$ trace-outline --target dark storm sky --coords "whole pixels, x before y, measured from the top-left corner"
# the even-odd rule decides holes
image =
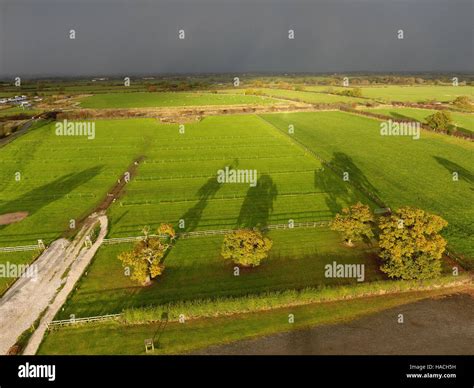
[[[40,76],[121,75],[170,73],[259,72],[441,71],[470,71],[474,69],[473,38],[474,0],[253,0],[177,0],[173,1],[113,0],[0,0],[0,77],[21,76],[27,77]],[[178,29],[185,29],[186,40],[178,40]],[[76,40],[69,40],[69,29],[76,29]],[[405,40],[397,40],[398,29],[404,29]],[[295,40],[288,40],[288,29],[295,30]]]

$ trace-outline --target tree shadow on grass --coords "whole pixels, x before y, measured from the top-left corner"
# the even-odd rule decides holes
[[[400,112],[391,111],[389,113],[392,119],[396,120],[411,121],[421,121],[423,120],[418,120],[412,117],[399,113]]]
[[[185,231],[188,232],[194,231],[198,226],[201,219],[204,211],[207,206],[209,200],[213,198],[221,187],[222,185],[218,182],[217,175],[208,179],[205,184],[200,187],[196,194],[199,199],[197,203],[194,206],[187,210],[185,214],[181,218],[185,223]],[[163,257],[160,262],[163,264],[167,258],[170,253],[171,249],[168,249]],[[179,236],[175,239],[174,246],[178,243],[180,237]],[[177,232],[183,232],[181,229]]]
[[[67,174],[51,182],[29,191],[13,200],[0,205],[0,214],[10,213],[22,211],[27,211],[29,217],[33,215],[44,207],[63,198],[75,189],[89,181],[99,174],[104,166],[96,166],[77,173],[73,173]],[[9,225],[1,225],[0,230],[2,230]]]
[[[251,228],[263,228],[267,226],[270,214],[273,210],[273,203],[278,195],[278,191],[276,186],[272,179],[269,175],[265,174],[259,178],[255,187],[250,187],[242,204],[237,223],[238,227]]]
[[[370,192],[378,197],[378,190],[373,186],[365,175],[356,165],[353,161],[347,154],[340,152],[335,152],[328,164],[330,167],[326,166],[314,172],[314,187],[326,193],[326,203],[329,209],[334,213],[340,212],[341,208],[349,204],[355,203],[357,199],[355,192],[356,188],[363,192]],[[344,181],[343,177],[344,172],[348,173],[349,181]]]
[[[434,155],[434,159],[451,173],[451,176],[455,171],[458,175],[458,179],[463,180],[469,184],[474,184],[474,173],[463,167],[458,164],[441,157],[435,156]]]
[[[314,185],[317,190],[325,194],[325,201],[332,214],[335,214],[340,211],[345,204],[349,203],[353,200],[353,196],[347,183],[342,181],[342,178],[337,176],[334,171],[326,167],[321,167],[323,168],[314,171]]]
[[[191,208],[181,217],[185,222],[185,229],[187,232],[194,231],[197,227],[202,217],[203,212],[207,206],[209,200],[213,198],[221,187],[221,184],[217,180],[217,176],[212,176],[214,177],[209,178],[205,184],[197,191],[197,195],[199,199],[197,203]]]

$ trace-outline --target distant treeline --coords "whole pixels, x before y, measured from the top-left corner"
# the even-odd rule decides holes
[[[454,75],[346,75],[342,74],[321,76],[322,75],[228,75],[178,76],[142,77],[130,77],[130,86],[125,87],[126,77],[78,79],[62,80],[58,79],[44,80],[22,80],[22,86],[18,87],[13,85],[13,79],[9,82],[0,82],[0,97],[11,95],[20,94],[45,96],[55,94],[106,93],[119,89],[122,91],[127,90],[131,92],[180,91],[227,88],[234,86],[234,78],[238,76],[241,87],[267,87],[294,88],[302,85],[340,86],[345,76],[350,78],[351,86],[389,85],[452,85]],[[459,85],[474,85],[474,75],[458,75]]]

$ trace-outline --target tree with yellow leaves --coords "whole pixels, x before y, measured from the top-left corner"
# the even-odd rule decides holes
[[[170,243],[174,241],[176,237],[176,234],[175,230],[171,224],[161,224],[157,230],[157,233],[163,241],[163,238],[165,241]]]
[[[426,279],[436,277],[441,274],[441,259],[447,243],[439,233],[448,223],[441,217],[427,213],[423,210],[409,207],[402,207],[394,214],[379,219],[380,234],[379,238],[380,256],[384,263],[380,269],[390,277],[405,279]]]
[[[368,206],[358,202],[357,204],[353,205],[349,208],[345,208],[342,210],[342,214],[337,214],[334,220],[331,224],[331,229],[342,233],[346,245],[353,246],[353,242],[362,240],[365,238],[370,239],[374,235],[372,230],[374,218],[373,214]]]
[[[272,241],[268,238],[263,236],[262,232],[246,229],[242,229],[231,232],[224,237],[221,253],[224,259],[231,259],[234,263],[244,267],[253,267],[258,266],[263,259],[267,258],[269,252],[272,246]]]
[[[150,284],[151,280],[162,274],[165,268],[162,262],[163,257],[170,246],[176,235],[173,227],[168,224],[161,224],[157,231],[158,237],[150,236],[148,227],[143,228],[144,238],[136,243],[133,250],[121,253],[118,257],[124,267],[131,269],[131,279],[145,285]]]

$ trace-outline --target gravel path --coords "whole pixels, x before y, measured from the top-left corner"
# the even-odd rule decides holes
[[[96,216],[90,218],[78,234],[72,243],[65,239],[56,240],[48,247],[34,263],[37,272],[35,277],[26,277],[18,279],[0,300],[0,354],[7,354],[9,350],[16,342],[19,336],[26,330],[31,327],[41,314],[45,313],[38,328],[30,339],[30,343],[25,350],[30,354],[34,354],[41,341],[48,322],[52,320],[88,264],[101,244],[107,230],[107,216]],[[89,232],[98,219],[101,223],[101,231],[98,239],[90,249],[84,249],[84,241]]]
[[[64,259],[66,251],[70,244],[68,240],[64,239],[60,239],[52,243],[40,256],[33,264],[37,269],[37,273],[35,277],[31,278],[23,277],[18,279],[0,300],[0,354],[7,354],[10,347],[14,345],[18,337],[27,329],[32,325],[41,313],[47,306],[62,283],[61,277],[65,269],[65,264]]]
[[[49,323],[53,320],[57,313],[66,301],[68,296],[73,290],[78,281],[101,245],[107,233],[108,221],[107,217],[104,215],[97,218],[93,218],[89,228],[85,227],[88,230],[92,229],[96,222],[100,221],[101,229],[98,238],[91,248],[81,248],[79,253],[72,257],[72,264],[69,271],[66,276],[64,285],[49,306],[48,309],[42,318],[38,327],[33,334],[23,352],[24,355],[35,355],[40,345]],[[86,234],[82,237],[73,241],[77,243],[79,247],[83,247]]]
[[[342,324],[328,325],[273,335],[251,340],[244,340],[225,345],[209,347],[194,354],[225,355],[381,355],[428,355],[433,354],[458,355],[474,355],[474,294],[470,294],[456,294],[438,298],[427,299],[394,308]],[[397,323],[397,318],[399,313],[404,314],[404,324]]]

